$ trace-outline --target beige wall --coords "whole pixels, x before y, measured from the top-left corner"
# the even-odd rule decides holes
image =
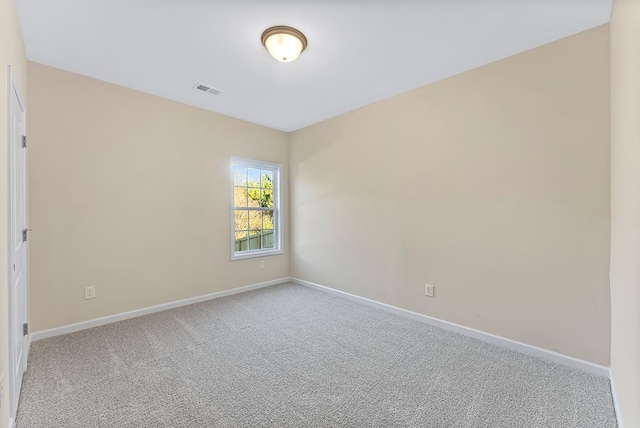
[[[13,0],[0,0],[0,161],[0,302],[0,354],[0,366],[2,375],[4,379],[4,391],[0,413],[0,427],[6,427],[9,419],[9,392],[8,315],[8,299],[7,252],[8,244],[7,239],[8,221],[7,217],[8,207],[7,181],[8,173],[7,119],[8,115],[7,108],[8,97],[7,88],[7,66],[11,65],[13,77],[24,100],[27,96],[27,63],[21,34]]]
[[[618,399],[619,408],[625,427],[640,427],[640,2],[633,0],[615,0],[611,24],[611,202],[611,306],[612,310],[611,329],[611,363],[612,377]]]
[[[29,187],[30,225],[34,230],[30,243],[32,330],[39,331],[104,316],[287,276],[289,272],[288,254],[230,262],[230,156],[237,156],[283,163],[286,186],[287,134],[42,65],[30,63]],[[97,299],[85,301],[83,292],[85,286],[97,286]],[[266,260],[265,270],[259,270],[259,260]],[[285,227],[285,252],[288,233]]]
[[[293,133],[290,139],[291,247],[292,276],[600,364],[609,364],[609,65],[608,26],[603,26],[342,115]],[[436,285],[435,299],[424,296],[424,283]]]

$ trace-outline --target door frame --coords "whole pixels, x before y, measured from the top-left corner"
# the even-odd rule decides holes
[[[13,169],[11,159],[14,150],[10,123],[12,111],[12,91],[14,92],[22,112],[23,135],[26,135],[26,110],[24,101],[13,77],[12,67],[8,65],[7,70],[7,114],[8,118],[7,129],[7,171],[8,175],[7,188],[7,236],[8,240],[7,245],[8,253],[6,270],[8,283],[8,320],[9,332],[8,336],[9,342],[9,414],[10,420],[15,419],[20,393],[14,377],[14,369],[19,362],[21,366],[20,371],[22,375],[26,370],[30,340],[27,334],[26,346],[22,340],[24,348],[22,354],[22,361],[18,362],[14,361],[14,340],[17,329],[13,324],[13,313],[20,308],[13,307],[13,272],[11,267],[13,263],[13,245],[11,237],[14,219],[12,214],[11,187],[13,183]],[[25,306],[24,310],[26,323],[28,319],[28,302],[28,258],[25,253],[24,273],[25,277]],[[27,203],[26,196],[27,192],[26,173],[26,152],[23,175],[24,182],[25,226],[27,219]]]

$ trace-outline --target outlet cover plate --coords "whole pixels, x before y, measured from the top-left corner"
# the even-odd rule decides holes
[[[96,295],[96,291],[95,286],[90,286],[92,287],[85,287],[84,292],[84,296],[85,300],[94,299],[95,299]]]
[[[430,297],[434,297],[434,290],[435,286],[429,284],[425,284],[425,296]]]

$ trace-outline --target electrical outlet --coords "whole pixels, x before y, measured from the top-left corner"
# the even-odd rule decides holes
[[[90,286],[92,287],[85,287],[84,292],[84,296],[85,300],[94,299],[96,298],[96,291],[95,286]]]
[[[264,269],[265,265],[265,261],[263,260],[262,259],[259,263],[259,267],[260,269]]]
[[[434,285],[426,284],[425,285],[425,296],[430,297],[434,297],[434,290],[435,286]]]

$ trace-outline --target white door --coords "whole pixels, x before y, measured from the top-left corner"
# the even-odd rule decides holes
[[[9,68],[9,118],[8,122],[9,132],[8,152],[9,158],[9,286],[10,344],[10,409],[12,418],[16,413],[23,374],[26,368],[27,348],[28,344],[25,329],[27,314],[26,287],[27,287],[26,242],[24,238],[26,231],[26,152],[25,125],[24,105],[17,90]]]

